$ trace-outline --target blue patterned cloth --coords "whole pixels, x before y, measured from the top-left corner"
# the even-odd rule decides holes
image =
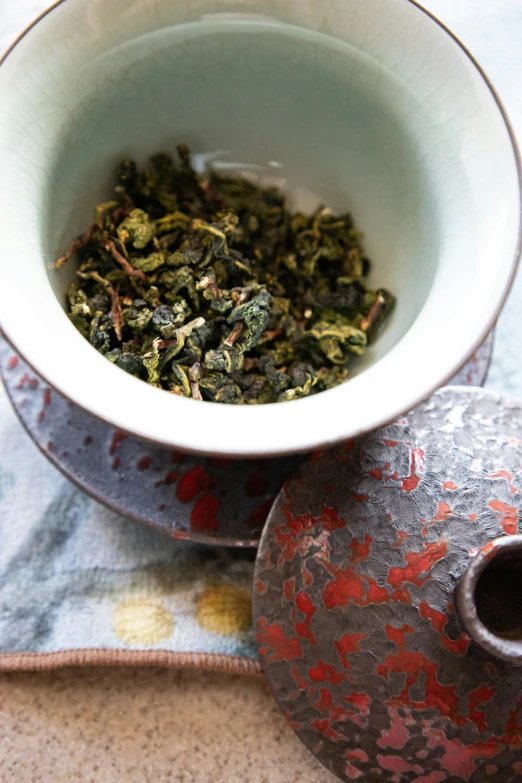
[[[175,541],[151,529],[116,515],[77,490],[41,455],[22,428],[0,386],[0,653],[49,653],[65,650],[91,649],[166,650],[176,653],[208,653],[256,658],[255,644],[251,627],[250,598],[254,553],[207,547]]]

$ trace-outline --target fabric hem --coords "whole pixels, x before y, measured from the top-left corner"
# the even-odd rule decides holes
[[[98,649],[92,648],[60,651],[45,653],[0,653],[0,671],[42,671],[70,667],[107,666],[151,666],[184,669],[196,669],[234,674],[240,674],[259,677],[262,673],[259,662],[239,656],[210,653],[173,652],[166,650],[138,650]]]

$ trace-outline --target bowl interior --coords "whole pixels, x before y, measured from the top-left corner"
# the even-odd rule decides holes
[[[7,335],[41,374],[75,401],[125,429],[186,448],[235,454],[273,453],[309,448],[369,429],[407,409],[451,375],[485,336],[509,284],[518,242],[519,192],[516,157],[502,113],[483,76],[449,33],[409,0],[366,0],[329,0],[320,6],[308,0],[289,5],[266,0],[173,2],[66,0],[49,12],[18,44],[0,67],[0,84],[8,110],[0,110],[0,152],[10,153],[0,191],[0,250],[3,275],[8,284],[0,294],[0,317]],[[220,405],[220,418],[233,436],[225,442],[205,431],[204,419],[214,417],[213,404],[197,404],[198,432],[188,421],[196,415],[195,402],[163,394],[128,376],[98,355],[64,317],[64,291],[74,275],[73,265],[57,273],[50,264],[89,222],[93,207],[112,195],[114,165],[125,155],[142,162],[156,150],[171,151],[181,140],[190,145],[201,168],[209,161],[222,171],[241,172],[284,187],[294,207],[309,210],[321,202],[338,211],[351,211],[373,264],[371,283],[389,288],[399,299],[395,315],[382,336],[354,368],[355,380],[316,397],[267,410]],[[10,293],[23,284],[28,305],[38,302],[38,326],[19,322]],[[256,423],[256,443],[246,443],[240,428]],[[71,368],[91,373],[86,388]],[[70,357],[71,367],[63,368],[63,355]],[[20,90],[20,73],[28,75]]]
[[[172,151],[180,141],[189,143],[200,166],[211,165],[225,172],[239,172],[280,185],[288,194],[293,207],[309,211],[322,202],[338,212],[352,211],[356,227],[364,232],[366,250],[373,263],[372,284],[389,288],[399,296],[398,310],[385,334],[353,369],[360,371],[383,356],[409,329],[424,304],[435,273],[439,257],[437,204],[413,126],[422,112],[413,93],[403,89],[394,72],[363,51],[323,33],[276,21],[217,18],[167,27],[132,39],[87,64],[67,85],[67,102],[71,113],[52,164],[45,201],[47,207],[43,225],[47,256],[55,259],[89,223],[93,205],[110,197],[114,167],[121,157],[130,156],[142,161],[157,150]],[[69,274],[49,272],[60,301],[73,269]],[[454,165],[462,170],[456,148]]]

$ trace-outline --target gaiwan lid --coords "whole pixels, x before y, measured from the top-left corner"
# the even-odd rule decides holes
[[[318,759],[341,779],[366,783],[440,783],[444,781],[521,781],[522,668],[514,665],[522,661],[522,555],[518,507],[522,499],[522,407],[491,392],[456,387],[444,389],[398,422],[338,449],[311,457],[281,491],[264,530],[256,563],[254,615],[260,657],[274,694],[290,725]]]

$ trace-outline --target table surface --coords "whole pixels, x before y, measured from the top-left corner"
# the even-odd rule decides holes
[[[209,783],[320,783],[329,783],[335,779],[308,753],[284,721],[264,681],[203,672],[132,669],[74,669],[54,672],[0,674],[0,782],[91,783]],[[519,87],[522,76],[522,0],[427,0],[424,4],[450,27],[473,52],[497,87],[518,135],[522,139],[522,94]],[[519,359],[517,317],[522,307],[522,274],[519,274],[498,325],[495,353],[487,385],[522,399],[522,363]],[[0,50],[4,48],[48,4],[42,0],[0,0]]]

